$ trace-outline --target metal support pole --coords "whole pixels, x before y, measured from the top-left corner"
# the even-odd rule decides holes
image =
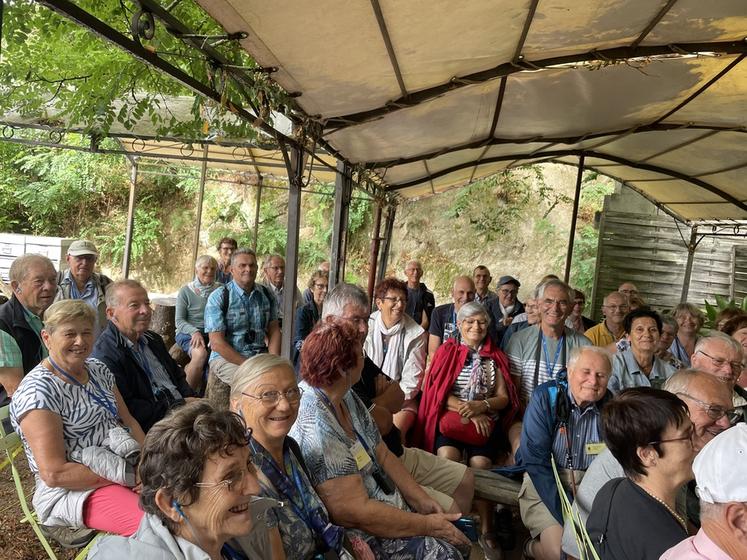
[[[388,207],[387,216],[385,222],[383,238],[383,245],[379,257],[379,262],[377,276],[377,283],[385,278],[387,269],[395,216],[396,206],[391,203]]]
[[[192,264],[195,265],[198,255],[200,240],[201,223],[203,207],[205,184],[206,183],[207,167],[208,146],[206,143],[203,147],[203,159],[201,169],[200,182],[196,216],[195,235],[193,249],[193,255]]]
[[[125,279],[129,277],[131,254],[131,248],[134,229],[135,211],[135,206],[137,191],[138,167],[137,159],[133,158],[131,161],[130,186],[125,243],[123,255],[122,274]]]
[[[0,0],[0,55],[2,52],[2,40],[3,22],[4,0]]]
[[[688,255],[685,269],[685,273],[680,300],[681,304],[687,302],[694,258],[694,254],[698,244],[697,237],[697,226],[692,226],[690,241],[687,247]]]
[[[256,202],[253,238],[253,250],[257,252],[259,230],[260,214],[261,202],[263,186],[262,180],[262,176],[258,174],[258,180],[256,198]]]
[[[373,293],[375,284],[378,256],[380,244],[380,230],[383,206],[383,202],[377,202],[372,232],[371,249],[369,261],[368,290],[369,301],[373,302]]]
[[[292,147],[290,155],[290,165],[288,170],[289,184],[288,216],[287,223],[287,236],[285,256],[286,265],[283,291],[284,295],[283,302],[283,319],[281,343],[281,356],[290,359],[291,355],[294,332],[298,263],[299,235],[301,211],[301,193],[304,165],[304,153],[299,147]]]
[[[576,183],[573,209],[570,229],[566,261],[564,279],[565,283],[569,283],[575,236],[581,190],[582,180],[584,169],[585,156],[582,153],[579,157],[578,168]]]
[[[352,180],[350,168],[344,162],[338,161],[335,185],[333,227],[331,243],[329,286],[330,291],[338,283],[344,282],[345,257],[347,240],[349,208],[352,194]]]

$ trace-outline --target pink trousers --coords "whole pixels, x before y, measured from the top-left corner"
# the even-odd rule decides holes
[[[97,530],[124,536],[129,536],[136,532],[144,513],[140,508],[138,502],[139,496],[129,488],[116,484],[112,484],[97,489],[86,499],[83,509],[83,518],[85,526]]]

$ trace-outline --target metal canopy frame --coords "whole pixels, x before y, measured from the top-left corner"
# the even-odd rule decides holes
[[[433,180],[454,171],[474,166],[469,181],[474,179],[479,165],[512,160],[511,167],[526,159],[567,163],[557,158],[578,155],[580,162],[578,177],[582,174],[584,158],[596,158],[686,181],[713,194],[747,212],[747,204],[700,177],[728,170],[723,169],[698,176],[690,176],[667,167],[646,163],[658,154],[636,161],[598,151],[599,147],[631,134],[662,130],[701,129],[708,131],[694,140],[669,148],[665,153],[702,140],[722,131],[747,132],[744,128],[713,126],[701,123],[669,124],[661,122],[681,109],[743,61],[747,52],[747,41],[686,42],[663,45],[640,45],[675,4],[677,0],[669,0],[656,12],[633,42],[626,46],[527,61],[522,53],[539,1],[531,0],[524,24],[511,61],[486,70],[452,78],[447,82],[412,93],[407,91],[394,47],[378,0],[370,0],[389,59],[402,96],[376,109],[322,119],[307,115],[296,106],[287,115],[298,125],[311,132],[311,138],[340,160],[343,167],[335,197],[337,203],[346,200],[345,185],[353,174],[372,185],[374,193],[381,195],[383,189],[395,191],[427,182],[435,194]],[[590,64],[608,65],[642,59],[703,53],[739,55],[735,60],[685,100],[652,122],[626,130],[589,134],[572,138],[495,138],[508,76],[518,72]],[[342,130],[437,98],[451,91],[490,81],[500,79],[500,87],[488,138],[415,156],[349,166],[346,158],[322,138],[322,134]],[[170,64],[66,0],[39,0],[45,5],[82,25],[176,79],[200,95],[215,100],[218,93]],[[154,0],[138,0],[139,5],[164,23],[169,32],[202,52],[211,63],[223,68],[239,86],[250,85],[240,69],[232,68],[203,42],[195,41],[193,33]],[[374,170],[422,160],[426,176],[390,185]],[[443,154],[479,147],[484,148],[477,159],[433,172],[429,169],[428,160]],[[242,119],[259,120],[259,127],[274,137],[283,148],[303,151],[304,147],[256,117],[260,114],[253,106],[254,114],[237,105],[231,108]],[[484,158],[491,145],[542,142],[548,144],[527,153]],[[343,213],[336,203],[332,253],[337,255],[344,242]],[[548,149],[559,144],[571,144],[598,137],[603,140],[589,149]],[[661,202],[632,187],[678,221],[688,222]],[[610,176],[601,166],[587,166]],[[288,163],[289,177],[293,176],[293,167]],[[727,169],[738,169],[745,166],[738,164]],[[333,270],[331,281],[340,272]],[[384,200],[391,201],[390,195],[384,194]],[[244,94],[245,101],[251,105],[251,100]],[[292,97],[303,92],[291,92]]]

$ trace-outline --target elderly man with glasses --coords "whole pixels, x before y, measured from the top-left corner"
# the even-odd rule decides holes
[[[584,334],[595,346],[607,347],[612,344],[620,340],[625,335],[624,324],[624,319],[629,310],[628,298],[623,294],[619,292],[612,292],[605,297],[601,308],[605,318],[603,322],[587,330]]]
[[[747,420],[747,391],[735,383],[743,371],[743,348],[736,340],[719,331],[713,331],[706,337],[700,338],[696,344],[691,360],[692,367],[713,375],[728,386],[732,391],[732,403],[741,416],[742,421]]]
[[[718,434],[728,429],[736,423],[739,417],[731,403],[730,390],[728,386],[710,374],[693,369],[685,369],[677,372],[665,382],[663,389],[675,394],[686,403],[693,426],[692,449],[697,453]],[[573,505],[581,520],[585,523],[597,493],[608,480],[625,476],[623,469],[619,463],[609,451],[605,449],[592,463],[578,488]],[[694,486],[691,482],[678,498],[678,507],[694,527],[700,527],[700,516],[697,497],[694,492]],[[575,540],[573,523],[565,523],[562,549],[572,558],[579,558],[580,554]]]

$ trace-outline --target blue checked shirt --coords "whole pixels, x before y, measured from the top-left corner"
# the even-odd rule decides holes
[[[224,332],[226,340],[241,356],[250,357],[259,353],[267,352],[265,337],[269,323],[278,319],[277,305],[273,296],[266,288],[256,282],[251,292],[246,292],[231,281],[226,285],[226,289],[217,289],[210,294],[206,305],[204,314],[205,332]],[[227,289],[229,297],[227,311],[224,318],[222,310],[222,303]],[[209,360],[211,361],[220,356],[216,351],[212,351]]]

